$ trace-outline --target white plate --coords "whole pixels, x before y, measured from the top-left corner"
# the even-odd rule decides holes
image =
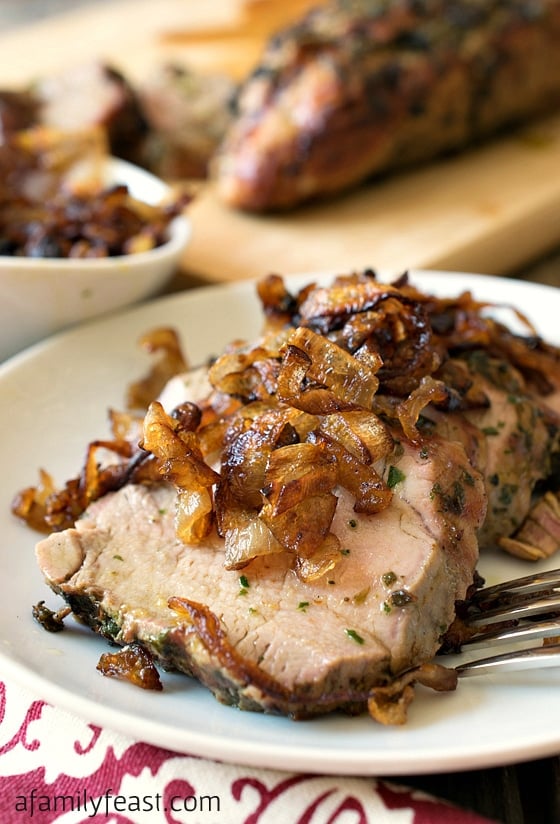
[[[77,472],[87,440],[107,434],[106,409],[123,407],[124,390],[129,381],[146,373],[147,359],[136,348],[137,337],[152,326],[170,323],[179,329],[193,364],[218,351],[232,338],[257,334],[262,318],[252,282],[214,287],[171,296],[62,334],[19,355],[0,368],[0,419],[2,470],[0,481],[0,671],[65,709],[139,739],[172,749],[242,764],[341,774],[397,775],[476,768],[545,756],[560,751],[560,669],[465,679],[454,694],[440,694],[420,689],[411,707],[407,726],[387,729],[366,718],[330,717],[303,722],[243,712],[220,705],[206,690],[185,676],[164,676],[164,693],[149,693],[99,675],[94,668],[106,644],[90,631],[72,627],[56,635],[46,634],[31,618],[31,605],[44,598],[52,606],[61,604],[46,588],[34,562],[35,535],[12,517],[8,509],[14,492],[36,481],[36,468],[49,468],[59,483]],[[477,298],[512,302],[534,319],[543,335],[559,343],[560,290],[482,276],[424,273],[413,280],[425,289],[451,295],[470,287]],[[525,573],[535,568],[505,555],[487,555],[479,566],[489,582]],[[560,565],[553,557],[547,566]]]

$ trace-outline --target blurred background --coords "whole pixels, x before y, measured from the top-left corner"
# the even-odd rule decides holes
[[[25,23],[38,20],[60,13],[95,3],[99,5],[108,5],[114,0],[0,0],[0,30],[4,31],[9,27],[13,27]]]

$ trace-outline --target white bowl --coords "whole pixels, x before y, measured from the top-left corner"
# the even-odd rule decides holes
[[[168,242],[152,250],[123,256],[94,259],[36,258],[0,256],[0,361],[47,336],[81,322],[131,305],[154,295],[160,291],[176,270],[190,237],[190,224],[186,217],[178,216],[170,224]],[[170,194],[169,187],[162,181],[146,171],[127,162],[111,158],[108,162],[104,177],[107,184],[119,183],[126,184],[132,197],[150,204],[157,204]]]

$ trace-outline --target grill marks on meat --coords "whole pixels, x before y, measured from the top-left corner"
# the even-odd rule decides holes
[[[215,166],[221,198],[233,206],[255,211],[291,207],[308,199],[337,192],[372,176],[460,149],[501,129],[557,107],[560,100],[560,2],[554,0],[501,2],[470,0],[431,0],[423,2],[384,0],[338,0],[318,9],[271,40],[256,71],[241,90],[237,119],[229,130]]]
[[[238,572],[223,570],[223,543],[214,534],[205,546],[188,547],[177,541],[173,520],[175,491],[167,485],[130,485],[95,502],[75,527],[42,540],[37,547],[38,562],[51,588],[64,597],[76,615],[97,631],[122,645],[139,641],[162,663],[199,678],[221,701],[244,708],[304,717],[337,709],[363,710],[373,687],[390,683],[398,673],[427,661],[437,652],[441,634],[454,617],[454,603],[471,583],[477,556],[476,530],[485,516],[485,495],[482,481],[473,471],[460,444],[444,445],[434,438],[428,454],[408,444],[397,460],[403,479],[396,485],[393,504],[374,518],[355,514],[351,497],[342,490],[332,529],[341,541],[343,557],[331,575],[305,584],[294,573],[290,557],[284,553],[253,560],[241,580]],[[461,507],[449,505],[460,484],[463,490]],[[387,475],[390,461],[378,469]],[[441,493],[432,493],[436,480]]]

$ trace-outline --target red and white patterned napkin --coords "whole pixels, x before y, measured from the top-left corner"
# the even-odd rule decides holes
[[[488,820],[416,791],[377,779],[301,774],[226,764],[158,748],[93,725],[30,695],[17,685],[0,679],[0,824],[86,824],[257,824],[488,824]]]

